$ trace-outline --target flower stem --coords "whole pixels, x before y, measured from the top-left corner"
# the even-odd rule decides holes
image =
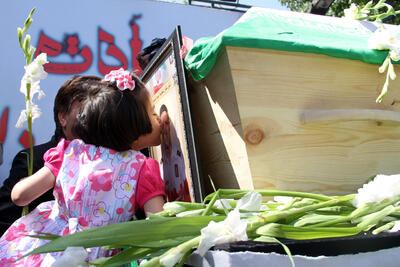
[[[356,219],[367,215],[381,210],[390,205],[394,205],[396,203],[400,200],[400,196],[398,196],[390,200],[385,200],[379,203],[368,203],[364,204],[356,209],[350,214],[348,216],[344,216],[341,218],[336,219],[312,225],[312,227],[325,227],[334,225],[340,223],[354,220]]]
[[[218,191],[210,194],[205,198],[204,202],[206,202],[214,197],[217,193],[219,194],[219,198],[238,198],[242,197],[246,194],[251,191],[255,191],[259,193],[263,196],[287,196],[294,197],[307,198],[325,201],[330,200],[333,198],[322,194],[309,193],[305,192],[288,191],[282,190],[251,190],[229,189],[219,189]]]
[[[204,216],[206,216],[210,214],[212,210],[212,208],[214,204],[219,197],[221,189],[217,190],[211,199],[211,200],[208,204],[206,208],[202,213],[201,215]]]
[[[27,90],[26,101],[28,104],[28,109],[27,120],[29,139],[29,156],[27,157],[28,171],[28,176],[31,176],[33,173],[33,147],[32,126],[32,113],[30,97],[31,86],[30,82],[26,84]],[[22,212],[22,216],[24,216],[28,214],[29,210],[29,206],[27,204],[25,207],[24,205]]]
[[[378,18],[384,14],[377,14],[378,15],[373,15],[365,17],[360,18],[359,20],[374,20]],[[400,10],[398,10],[394,12],[396,16],[397,15],[400,14]],[[387,16],[385,17],[390,16],[394,14],[385,14]],[[384,16],[383,18],[385,18]]]
[[[337,198],[336,198],[323,202],[291,210],[274,212],[267,212],[263,213],[258,216],[253,221],[249,220],[247,228],[247,232],[250,233],[257,229],[259,227],[267,223],[277,222],[278,221],[294,215],[300,214],[315,210],[322,208],[336,205],[342,202],[350,201],[353,197],[354,199],[354,195],[349,195]]]
[[[198,236],[183,243],[179,245],[168,250],[168,251],[161,255],[157,257],[152,258],[150,261],[146,262],[143,264],[141,264],[141,267],[156,267],[162,266],[161,262],[159,261],[164,257],[165,257],[169,255],[176,255],[180,253],[183,256],[194,247],[198,247],[201,237],[202,236]]]

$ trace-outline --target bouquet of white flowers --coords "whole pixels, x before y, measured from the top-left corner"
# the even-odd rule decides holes
[[[265,242],[276,242],[281,244],[290,257],[290,251],[278,238],[294,239],[296,240],[335,237],[356,235],[364,231],[369,231],[375,234],[385,231],[396,230],[400,217],[400,175],[377,175],[375,179],[361,187],[357,193],[343,196],[329,196],[311,193],[276,190],[253,190],[220,189],[206,197],[204,203],[170,202],[166,203],[162,212],[151,215],[145,220],[132,221],[91,229],[61,237],[41,234],[36,237],[53,240],[47,244],[34,250],[29,254],[62,251],[70,247],[82,247],[86,248],[102,246],[106,249],[125,249],[111,258],[102,258],[89,263],[98,266],[118,266],[139,259],[151,259],[140,266],[181,266],[192,252],[202,255],[214,245],[231,242],[251,240]],[[273,197],[274,200],[262,201],[264,197]]]
[[[381,102],[387,93],[389,84],[389,80],[394,80],[396,77],[392,61],[400,61],[400,30],[399,26],[391,28],[385,28],[382,23],[383,19],[400,14],[400,10],[396,11],[392,6],[386,3],[386,0],[381,0],[374,5],[374,1],[370,1],[362,7],[355,5],[357,4],[352,3],[350,8],[344,10],[344,17],[349,19],[364,20],[371,20],[380,24],[380,28],[375,31],[371,36],[368,42],[368,46],[370,49],[383,50],[388,50],[388,54],[382,65],[379,68],[379,72],[382,73],[387,72],[386,79],[379,96],[377,97],[376,102]]]

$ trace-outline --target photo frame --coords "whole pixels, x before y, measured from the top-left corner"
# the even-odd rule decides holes
[[[177,26],[146,67],[140,76],[152,96],[156,112],[159,114],[163,122],[163,126],[162,141],[160,146],[149,148],[150,152],[150,156],[159,162],[161,174],[164,180],[168,201],[203,202],[203,184],[201,180],[195,136],[193,129],[183,60],[180,55],[180,49],[182,45],[182,39],[180,26]]]

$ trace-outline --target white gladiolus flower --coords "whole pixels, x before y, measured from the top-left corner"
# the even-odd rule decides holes
[[[167,212],[169,216],[173,216],[181,212],[185,211],[185,207],[182,206],[176,203],[172,202],[166,202],[163,206],[163,210]]]
[[[36,93],[38,94],[38,99],[40,99],[44,97],[45,96],[44,92],[40,89],[39,81],[35,81],[37,82],[31,83],[30,94],[30,99],[34,99],[33,98]],[[24,75],[21,81],[21,83],[20,92],[27,96],[27,82]]]
[[[21,128],[23,124],[28,119],[29,107],[32,115],[32,121],[40,116],[41,112],[38,106],[32,102],[32,100],[35,94],[38,94],[38,100],[45,96],[44,92],[40,88],[39,83],[41,79],[45,79],[47,77],[47,73],[44,70],[43,65],[48,63],[46,53],[41,53],[37,58],[27,66],[25,66],[25,74],[21,80],[21,84],[20,91],[27,97],[28,95],[27,84],[30,84],[30,88],[29,97],[26,101],[26,109],[21,111],[20,115],[16,124],[16,128]]]
[[[369,12],[368,10],[361,10],[356,4],[352,3],[349,9],[344,9],[344,17],[350,19],[358,20],[358,19],[367,17]]]
[[[89,265],[85,260],[88,256],[88,252],[82,247],[67,247],[62,256],[55,261],[51,266],[52,267],[88,267]]]
[[[27,112],[24,108],[24,110],[22,110],[19,117],[17,122],[15,126],[18,128],[22,128],[23,123],[26,121],[27,121]]]
[[[47,63],[48,63],[47,56],[47,54],[45,53],[41,53],[41,54],[37,56],[35,60],[36,60],[38,64],[43,65]]]
[[[44,69],[43,65],[49,62],[47,60],[47,55],[46,53],[42,53],[32,61],[29,65],[24,67],[25,69],[25,73],[23,78],[27,83],[31,83],[31,84],[46,78],[47,74],[44,70]]]
[[[160,263],[165,267],[172,267],[181,260],[184,255],[183,253],[179,252],[175,252],[175,254],[173,250],[173,252],[168,254],[160,259]]]
[[[212,221],[205,227],[201,231],[201,237],[199,245],[196,251],[199,255],[203,256],[212,246],[219,244],[237,241],[247,241],[248,239],[246,231],[247,227],[247,220],[240,220],[240,213],[238,209],[235,209],[230,212],[225,220],[220,222],[216,222]]]
[[[395,61],[399,61],[400,59],[400,49],[398,48],[399,49],[391,50],[390,51],[390,58]]]
[[[379,29],[374,32],[370,37],[368,41],[368,46],[370,49],[385,50],[389,50],[391,51],[390,56],[392,60],[397,61],[399,60],[400,48],[400,28],[398,27],[393,27],[395,28],[386,29],[388,28],[383,29]]]
[[[250,191],[244,196],[240,199],[238,201],[236,208],[241,210],[254,211],[259,211],[261,207],[262,198],[261,194],[256,191]]]
[[[400,221],[395,221],[395,223],[393,227],[388,231],[390,232],[396,232],[400,231]]]
[[[293,197],[289,196],[274,196],[274,201],[280,203],[285,204],[290,202],[291,200],[292,202]]]
[[[284,204],[286,204],[290,202],[291,200],[292,202],[293,197],[287,196],[274,196],[274,201],[280,203],[282,203],[283,205],[278,206],[277,209],[279,210],[283,209],[285,205]]]
[[[231,209],[232,207],[229,202],[228,199],[219,199],[215,201],[214,206],[218,208],[223,209],[224,207],[228,209]]]
[[[22,110],[19,117],[17,122],[15,126],[18,128],[21,128],[24,122],[27,121],[29,106],[29,101],[27,101],[26,104],[26,109]],[[31,108],[32,118],[32,122],[37,118],[39,118],[41,114],[41,112],[38,106],[35,104],[31,102]]]
[[[357,194],[352,202],[355,207],[359,207],[366,203],[378,203],[386,199],[391,199],[396,196],[400,195],[400,173],[395,175],[377,175],[374,180],[368,183],[363,185],[363,187],[359,189]]]
[[[37,117],[38,119],[41,115],[41,112],[39,108],[36,104],[32,103],[31,105],[32,119],[32,123]]]

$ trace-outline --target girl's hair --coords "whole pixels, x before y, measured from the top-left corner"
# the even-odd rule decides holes
[[[120,91],[116,85],[106,81],[91,81],[89,86],[90,88],[87,97],[83,102],[73,128],[73,132],[86,143],[109,148],[118,151],[123,151],[131,149],[133,142],[141,136],[152,132],[152,128],[150,119],[148,115],[146,107],[149,100],[149,94],[143,82],[131,71],[131,76],[135,83],[135,87],[133,91],[129,90]]]
[[[61,112],[69,113],[72,105],[76,100],[80,102],[85,99],[89,91],[91,85],[95,82],[101,81],[101,78],[97,76],[74,76],[67,80],[60,88],[55,98],[53,111],[54,115],[54,120],[56,124],[56,129],[55,134],[57,138],[65,137],[60,123],[57,115]]]

